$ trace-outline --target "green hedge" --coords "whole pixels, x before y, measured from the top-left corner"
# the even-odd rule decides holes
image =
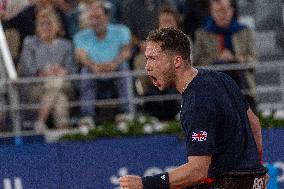
[[[175,121],[161,122],[154,118],[141,116],[133,120],[126,120],[118,122],[106,122],[100,125],[93,128],[79,128],[80,132],[74,133],[66,134],[60,138],[60,140],[77,141],[81,141],[92,140],[98,138],[107,137],[111,138],[115,137],[134,136],[140,136],[158,134],[176,134],[182,138],[182,131],[179,122]]]
[[[272,128],[270,127],[277,128],[284,128],[284,118],[274,118],[274,114],[272,114],[268,116],[267,117],[260,114],[258,116],[260,120],[262,128]]]
[[[88,128],[84,127],[80,128],[78,132],[70,134],[66,134],[59,139],[62,141],[83,141],[92,140],[105,137],[111,138],[115,137],[136,136],[141,136],[157,134],[175,134],[179,136],[179,137],[183,137],[183,133],[179,122],[175,120],[171,121],[163,122],[159,122],[156,118],[141,116],[132,120],[126,120],[118,122],[112,121],[114,122],[106,122],[100,125],[93,128]],[[260,121],[263,128],[273,127],[280,128],[284,128],[284,119],[275,119],[273,114],[266,117],[260,114],[259,115]]]

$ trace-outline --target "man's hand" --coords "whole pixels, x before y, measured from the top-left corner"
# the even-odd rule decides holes
[[[107,67],[110,69],[107,71],[112,72],[116,71],[119,65],[120,64],[114,61],[113,61],[109,63],[108,62]]]
[[[140,176],[132,175],[125,175],[127,176],[120,177],[119,182],[122,189],[143,189],[142,178]]]
[[[119,66],[116,62],[112,61],[113,62],[105,62],[101,64],[94,64],[91,66],[94,72],[95,71],[97,73],[107,73],[116,71],[118,66]]]
[[[113,65],[112,65],[109,63],[105,64],[107,63],[100,64],[94,63],[95,64],[90,64],[89,66],[92,71],[96,73],[105,73],[112,72],[113,70]]]
[[[60,64],[54,64],[56,65],[52,65],[50,68],[50,69],[53,74],[53,75],[58,76],[63,76],[67,75],[67,73],[66,69],[59,65]]]
[[[46,77],[55,76],[51,68],[52,67],[49,67],[41,70],[39,70],[38,75],[38,76],[42,77]]]
[[[75,52],[76,59],[82,64],[85,66],[89,66],[91,63],[89,58],[87,52],[85,52],[85,51],[81,49],[77,49]]]

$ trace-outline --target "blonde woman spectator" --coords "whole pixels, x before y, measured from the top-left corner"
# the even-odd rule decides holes
[[[36,123],[36,129],[40,130],[45,127],[45,124],[50,114],[52,113],[56,128],[66,128],[69,114],[67,106],[68,104],[68,98],[65,90],[70,88],[70,85],[61,78],[76,71],[73,57],[73,50],[71,42],[58,36],[60,32],[60,25],[58,17],[54,11],[47,9],[48,10],[43,10],[38,13],[36,19],[36,35],[26,37],[24,41],[23,48],[20,59],[20,71],[23,76],[53,77],[55,78],[45,81],[39,86],[33,87],[32,93],[30,94],[32,99],[39,98],[41,105],[38,114],[38,120]]]

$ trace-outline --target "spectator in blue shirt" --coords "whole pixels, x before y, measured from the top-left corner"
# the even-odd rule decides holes
[[[91,28],[85,29],[76,34],[74,38],[74,42],[75,46],[77,59],[82,64],[81,75],[104,73],[111,73],[117,71],[124,71],[130,69],[127,60],[130,55],[130,45],[131,35],[129,29],[123,25],[109,24],[109,10],[105,1],[95,1],[90,8],[89,16]],[[112,98],[117,91],[119,98],[127,98],[130,81],[128,77],[118,77],[120,78],[108,79],[85,79],[80,82],[80,99],[82,103],[89,101],[92,105],[81,105],[81,113],[83,117],[95,118],[96,114],[93,102],[99,94],[103,98]],[[128,103],[120,105],[120,113],[127,114],[129,110]],[[97,86],[98,82],[102,85],[104,85],[104,91],[98,91]],[[112,85],[108,85],[110,81]],[[114,85],[114,88],[111,86]]]

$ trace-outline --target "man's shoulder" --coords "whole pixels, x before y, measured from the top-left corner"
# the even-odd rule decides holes
[[[215,34],[214,33],[207,30],[203,27],[201,27],[196,30],[196,35],[203,36],[217,35]]]
[[[78,38],[82,39],[83,38],[87,38],[93,35],[93,33],[92,29],[88,28],[84,29],[83,29],[79,31],[79,32],[75,34],[74,39],[78,39]]]
[[[245,36],[250,35],[252,35],[253,32],[251,28],[244,26],[243,27],[243,28],[235,33],[234,35],[239,35],[243,37],[245,34]]]
[[[223,83],[224,82],[227,80],[228,81],[232,81],[231,77],[229,76],[225,73],[218,71],[206,69],[201,69],[202,73],[203,71],[203,76],[202,80],[204,84],[208,84],[213,87],[213,89],[218,86],[214,86],[221,82]]]
[[[204,69],[198,69],[198,73],[197,77],[199,80],[199,82],[204,83],[211,83],[215,77],[218,77],[219,72],[215,71],[216,70]]]
[[[226,78],[228,79],[226,74],[217,71],[206,69],[199,69],[199,74],[196,80],[194,81],[195,83],[193,86],[194,90],[198,93],[198,95],[204,98],[208,98],[210,96],[215,96],[216,94],[216,90],[221,84],[222,80],[226,80]]]
[[[109,27],[109,30],[113,33],[129,33],[130,31],[128,27],[122,24],[109,24],[108,29]]]
[[[29,35],[25,37],[23,44],[25,46],[29,46],[34,45],[39,43],[39,38],[35,35]]]

